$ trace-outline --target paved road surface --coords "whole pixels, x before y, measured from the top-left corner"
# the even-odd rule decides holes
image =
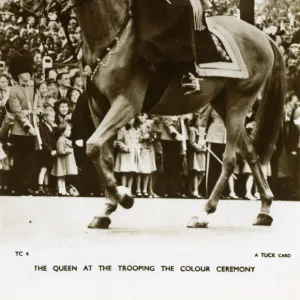
[[[0,199],[0,298],[5,300],[16,299],[62,299],[66,300],[89,299],[155,299],[265,299],[299,300],[300,256],[299,230],[300,226],[300,203],[279,201],[273,202],[272,211],[274,221],[272,227],[256,227],[252,226],[260,207],[260,201],[221,201],[217,212],[210,217],[209,229],[187,229],[186,224],[192,216],[196,216],[205,202],[197,200],[175,199],[137,199],[134,207],[128,211],[121,208],[112,216],[111,230],[92,230],[87,228],[88,223],[102,210],[104,201],[93,198],[56,198],[8,197]],[[218,272],[221,266],[255,267],[254,272]],[[156,271],[119,271],[119,266],[125,266],[128,270],[128,265],[141,266],[153,266]],[[181,272],[181,266],[208,266],[211,272]],[[77,267],[77,271],[53,271],[55,265],[71,265]],[[112,271],[101,272],[98,265],[111,265]],[[35,266],[47,265],[47,272],[33,271]],[[163,272],[161,265],[174,266],[174,272]],[[275,258],[261,258],[261,253],[275,253]],[[278,258],[279,253],[292,255],[290,258]],[[92,265],[91,271],[83,271],[84,265]],[[24,257],[16,256],[16,251],[24,251]]]

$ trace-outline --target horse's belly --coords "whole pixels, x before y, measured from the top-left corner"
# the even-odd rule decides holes
[[[223,78],[204,78],[202,82],[202,86],[203,90],[201,93],[193,95],[184,96],[185,91],[181,88],[180,84],[181,76],[174,76],[170,84],[160,100],[150,112],[151,113],[159,115],[178,115],[187,114],[198,110],[202,107],[208,103],[218,95],[220,91],[224,86],[227,80]]]

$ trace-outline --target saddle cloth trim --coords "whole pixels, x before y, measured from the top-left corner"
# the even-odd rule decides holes
[[[249,78],[249,74],[245,63],[240,50],[238,46],[229,32],[220,25],[214,21],[208,18],[207,20],[207,24],[210,31],[212,33],[219,38],[225,48],[226,51],[231,58],[232,62],[219,62],[205,63],[197,65],[197,72],[199,76],[204,77],[221,77],[240,78],[245,79]]]

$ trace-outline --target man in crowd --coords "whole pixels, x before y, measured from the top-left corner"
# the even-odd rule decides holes
[[[59,74],[58,73],[57,80],[59,86],[58,89],[58,94],[56,95],[56,99],[67,98],[70,88],[70,77],[69,73],[65,72],[63,72]]]

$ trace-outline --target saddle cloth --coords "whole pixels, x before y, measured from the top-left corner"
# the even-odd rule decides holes
[[[245,79],[249,78],[249,74],[243,58],[239,48],[232,36],[225,28],[221,26],[212,19],[207,17],[207,22],[208,28],[211,33],[216,36],[221,43],[230,59],[230,61],[224,62],[225,61],[206,63],[202,63],[197,66],[197,72],[199,76],[204,77],[224,77]]]

